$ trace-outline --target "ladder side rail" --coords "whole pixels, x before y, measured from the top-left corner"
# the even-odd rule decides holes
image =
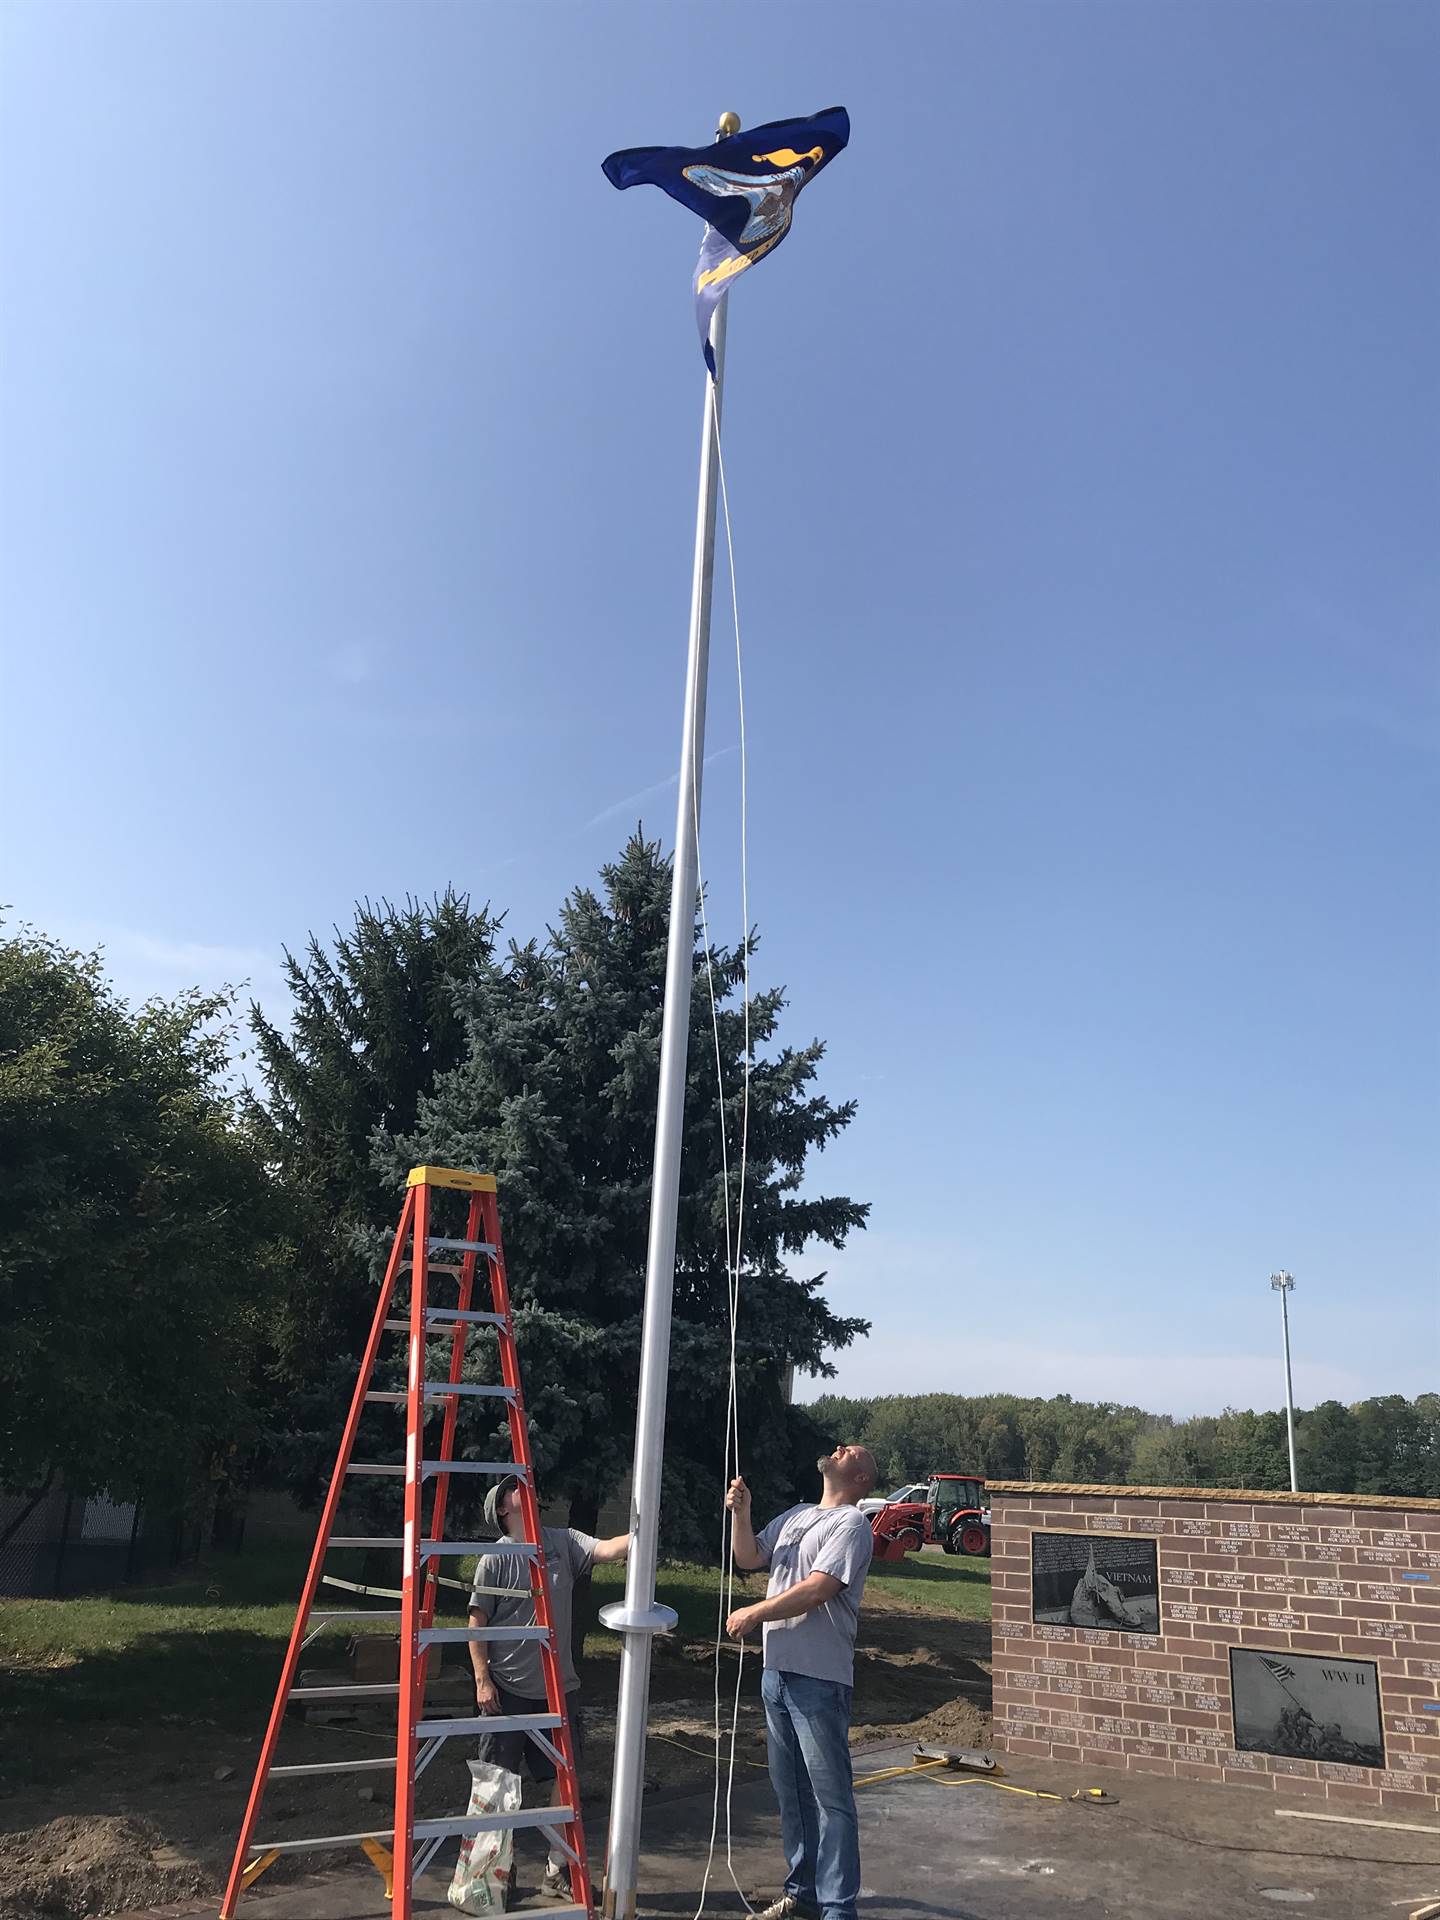
[[[406,1190],[414,1195],[412,1246],[413,1251],[406,1405],[406,1473],[402,1554],[400,1658],[394,1810],[392,1920],[411,1920],[414,1841],[417,1725],[423,1717],[422,1699],[423,1669],[419,1645],[422,1588],[420,1552],[423,1510],[423,1460],[425,1416],[426,1302],[431,1193],[427,1183]]]
[[[532,1570],[537,1624],[548,1630],[540,1648],[548,1705],[562,1720],[554,1735],[562,1763],[557,1771],[560,1800],[574,1810],[570,1828],[575,1857],[570,1860],[571,1899],[589,1915],[593,1909],[574,1750],[551,1597],[551,1590],[510,1305],[497,1198],[483,1195],[486,1235],[496,1250],[490,1265],[495,1309],[506,1318],[498,1339],[503,1383],[515,1391],[507,1405],[514,1460],[525,1469],[520,1479],[522,1511],[528,1536],[535,1542],[537,1550]]]
[[[414,1195],[408,1190],[399,1225],[394,1239],[322,1511],[314,1545],[246,1809],[239,1832],[233,1863],[220,1910],[221,1920],[232,1920],[244,1886],[247,1860],[306,1634],[306,1623],[319,1588],[323,1567],[373,1372],[400,1266],[407,1231],[413,1223]]]
[[[443,1464],[434,1481],[429,1537],[434,1541],[442,1541],[451,1476],[442,1468],[453,1461],[460,1400],[459,1395],[446,1395],[437,1458]],[[425,1561],[419,1625],[422,1631],[432,1628],[439,1595],[439,1559],[432,1556]],[[459,1384],[462,1378],[469,1326],[462,1318],[451,1331],[451,1347],[447,1383]],[[458,1286],[458,1310],[463,1313],[470,1311],[478,1256],[471,1250],[462,1256]],[[473,1243],[481,1238],[482,1214],[479,1194],[471,1194],[464,1237]],[[423,1703],[429,1668],[429,1648],[423,1644],[420,1651],[419,1697]]]

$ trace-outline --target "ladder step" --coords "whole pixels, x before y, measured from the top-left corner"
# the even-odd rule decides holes
[[[423,1647],[436,1644],[452,1644],[478,1642],[504,1642],[541,1641],[550,1639],[550,1629],[535,1626],[521,1626],[450,1629],[420,1629],[419,1644]]]
[[[487,1386],[426,1382],[425,1387],[426,1399],[435,1399],[450,1395],[488,1396],[512,1400],[516,1397],[515,1389],[503,1386]],[[365,1396],[366,1402],[405,1405],[408,1396],[403,1392],[368,1391]]]
[[[519,1478],[527,1478],[530,1472],[529,1468],[517,1462],[426,1461],[421,1464],[422,1477],[430,1477],[437,1474],[474,1474],[499,1475],[511,1474]]]
[[[420,1722],[416,1726],[417,1738],[449,1738],[474,1733],[524,1732],[546,1730],[561,1726],[561,1715],[537,1714],[512,1716],[492,1715]],[[551,1824],[560,1824],[557,1816]]]
[[[477,1816],[461,1816],[448,1819],[415,1821],[414,1831],[416,1838],[432,1838],[456,1835],[472,1835],[490,1831],[514,1830],[518,1828],[569,1825],[576,1817],[573,1808],[561,1806]]]
[[[438,1474],[470,1473],[496,1476],[508,1474],[524,1477],[528,1476],[529,1469],[514,1461],[492,1462],[427,1461],[422,1463],[422,1477]],[[348,1473],[376,1476],[403,1477],[406,1470],[403,1463],[352,1463],[346,1469]]]
[[[427,1328],[451,1327],[461,1324],[507,1326],[508,1316],[489,1311],[435,1308],[427,1310],[425,1317]],[[384,1330],[409,1333],[411,1324],[408,1318],[387,1318],[383,1323]]]
[[[509,1313],[482,1313],[471,1308],[426,1308],[424,1323],[427,1327],[509,1327]],[[396,1319],[382,1322],[385,1332],[411,1332],[411,1322]]]
[[[423,1541],[419,1544],[421,1557],[449,1555],[509,1554],[520,1558],[534,1560],[539,1549],[533,1544],[500,1539],[475,1542],[445,1542]]]
[[[502,1398],[508,1400],[515,1400],[517,1389],[502,1386],[426,1381],[425,1394],[427,1399],[456,1395]]]
[[[402,1617],[401,1610],[336,1610],[311,1610],[307,1617],[308,1623],[331,1623],[343,1621],[399,1621]]]
[[[327,1699],[398,1696],[399,1690],[398,1683],[384,1684],[350,1684],[337,1686],[311,1687],[292,1687],[287,1697],[291,1699]]]
[[[480,1816],[457,1817],[451,1820],[415,1821],[413,1831],[417,1840],[534,1827],[563,1826],[575,1821],[575,1811],[568,1807],[551,1807]],[[348,1848],[367,1839],[388,1842],[393,1839],[393,1828],[297,1839],[255,1841],[251,1843],[253,1855]],[[563,1914],[567,1908],[546,1908],[547,1913]],[[571,1908],[571,1913],[584,1910]]]
[[[419,1544],[420,1554],[425,1557],[441,1555],[476,1555],[484,1553],[498,1553],[533,1559],[538,1551],[534,1544],[505,1540],[490,1540],[478,1542],[442,1542],[423,1540]],[[406,1544],[400,1537],[332,1536],[328,1545],[335,1549],[354,1549],[399,1550]]]
[[[382,1758],[337,1761],[325,1763],[274,1765],[270,1768],[271,1775],[303,1776],[345,1772],[393,1770],[398,1756],[390,1755]]]
[[[497,1255],[497,1249],[494,1245],[481,1241],[435,1237],[429,1237],[426,1243],[427,1252],[450,1252],[471,1253],[493,1257]]]

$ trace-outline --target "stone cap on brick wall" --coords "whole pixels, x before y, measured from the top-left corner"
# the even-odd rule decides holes
[[[1440,1513],[1440,1499],[1381,1495],[1221,1489],[1186,1486],[1169,1487],[1038,1482],[1012,1482],[992,1479],[985,1482],[987,1500],[1010,1497],[1075,1497],[1142,1500],[1175,1500],[1322,1507]]]

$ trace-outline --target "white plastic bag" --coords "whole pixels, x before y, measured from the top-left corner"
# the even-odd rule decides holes
[[[513,1875],[514,1833],[508,1829],[464,1836],[448,1893],[449,1904],[467,1915],[486,1916],[504,1913]],[[518,1811],[522,1798],[522,1784],[519,1775],[485,1761],[468,1761],[473,1784],[467,1813],[471,1816]]]

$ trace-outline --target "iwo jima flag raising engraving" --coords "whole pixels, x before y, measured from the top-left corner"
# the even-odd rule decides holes
[[[1235,1748],[1339,1765],[1384,1768],[1385,1754],[1377,1664],[1325,1655],[1289,1653],[1282,1657],[1248,1649],[1230,1649]]]
[[[778,246],[790,228],[794,202],[802,188],[847,145],[850,131],[848,112],[836,106],[806,118],[778,121],[737,133],[699,149],[652,147],[617,151],[602,163],[607,178],[620,190],[639,184],[655,184],[708,222],[694,278],[697,323],[708,367],[716,372],[709,340],[712,313],[736,277]]]

